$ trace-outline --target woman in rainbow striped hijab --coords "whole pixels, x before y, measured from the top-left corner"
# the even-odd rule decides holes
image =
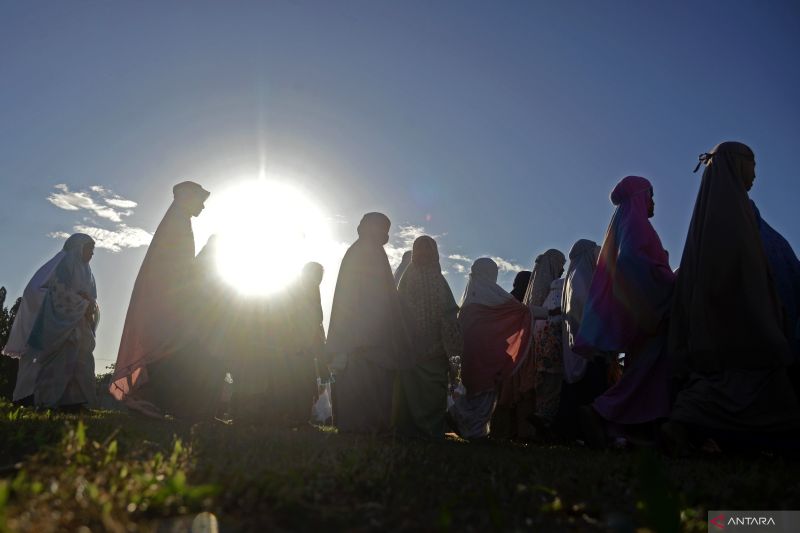
[[[611,194],[611,201],[616,207],[605,236],[596,270],[593,277],[581,324],[575,342],[575,352],[588,354],[602,352],[612,354],[625,353],[625,371],[619,381],[584,410],[582,423],[589,445],[604,447],[608,429],[620,436],[626,434],[625,426],[648,423],[668,416],[670,407],[669,388],[670,375],[665,354],[668,310],[670,305],[675,276],[668,263],[668,255],[649,220],[654,214],[653,187],[646,178],[629,176],[619,182]]]

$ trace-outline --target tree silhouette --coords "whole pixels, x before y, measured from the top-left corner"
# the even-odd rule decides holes
[[[10,309],[5,306],[5,300],[7,295],[7,291],[5,287],[0,287],[0,351],[4,348],[10,334],[13,323],[23,298],[18,298],[14,304]],[[16,380],[18,361],[9,357],[0,356],[0,397],[11,400]]]

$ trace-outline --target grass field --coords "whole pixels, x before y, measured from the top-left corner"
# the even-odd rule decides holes
[[[338,434],[334,429],[310,427],[287,429],[207,423],[192,425],[175,421],[156,421],[104,411],[81,417],[0,405],[0,522],[10,531],[122,531],[188,531],[198,512],[213,512],[222,531],[401,530],[507,531],[512,530],[555,531],[707,531],[706,509],[800,509],[800,464],[778,456],[719,456],[676,460],[664,458],[649,450],[596,452],[576,446],[541,446],[510,443],[472,445],[454,438],[438,443]]]

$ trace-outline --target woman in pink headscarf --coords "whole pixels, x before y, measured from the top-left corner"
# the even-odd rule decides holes
[[[606,430],[612,428],[624,430],[624,426],[651,422],[669,415],[669,371],[664,351],[666,345],[667,319],[675,276],[668,263],[668,255],[649,220],[654,214],[653,187],[647,179],[628,175],[611,192],[611,201],[616,207],[605,237],[574,347],[575,352],[590,354],[598,352],[625,353],[625,371],[618,382],[583,411],[582,424],[590,445],[601,448],[605,445]]]

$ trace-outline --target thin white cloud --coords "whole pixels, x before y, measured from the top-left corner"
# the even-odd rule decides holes
[[[126,209],[130,209],[134,208],[138,205],[135,201],[127,200],[120,198],[116,197],[114,198],[107,198],[103,200],[107,203],[106,204],[119,208]]]
[[[492,256],[491,259],[495,261],[497,264],[500,272],[516,272],[521,270],[525,270],[525,268],[508,260],[496,256]]]
[[[452,255],[448,255],[448,258],[455,261],[459,261],[470,264],[474,261],[473,260],[465,256],[458,254],[450,254]]]
[[[403,254],[408,250],[405,248],[396,246],[390,242],[383,246],[387,255],[391,266],[393,270],[397,268],[401,262]]]
[[[400,225],[396,235],[406,247],[410,249],[416,239],[421,236],[425,235],[425,228],[421,226],[409,225]],[[431,236],[435,238],[437,236]]]
[[[130,210],[138,204],[122,198],[100,186],[92,186],[89,191],[71,191],[66,184],[58,184],[54,187],[57,191],[50,194],[47,199],[52,204],[61,209],[73,211],[84,209],[89,211],[100,217],[118,223],[122,221],[122,216],[129,216],[134,212]],[[101,198],[96,199],[92,197],[93,192]],[[98,199],[108,205],[103,205]]]
[[[461,264],[457,263],[455,264],[453,264],[452,267],[456,272],[460,273],[464,273],[466,272],[466,268]]]
[[[79,225],[74,227],[75,232],[85,233],[94,239],[97,247],[107,249],[113,252],[118,252],[125,248],[133,248],[150,245],[152,235],[141,228],[127,226],[121,223],[114,231],[96,227]]]
[[[421,226],[409,225],[399,225],[397,230],[390,240],[384,247],[393,270],[399,265],[405,252],[410,251],[415,240],[422,235],[426,235],[425,228]],[[430,236],[436,238],[434,234]]]
[[[138,204],[131,200],[126,199],[100,185],[95,185],[84,191],[71,191],[66,184],[57,184],[54,191],[46,198],[49,202],[59,208],[69,211],[87,210],[90,215],[81,217],[84,223],[75,225],[72,230],[81,233],[86,233],[96,240],[96,247],[106,249],[117,253],[124,248],[133,248],[148,245],[153,237],[150,233],[141,228],[129,226],[122,221],[122,217],[130,216]],[[60,231],[47,234],[51,237],[60,239],[70,236],[66,232]],[[112,227],[101,227],[97,221],[104,218]],[[100,217],[95,221],[94,216]]]

